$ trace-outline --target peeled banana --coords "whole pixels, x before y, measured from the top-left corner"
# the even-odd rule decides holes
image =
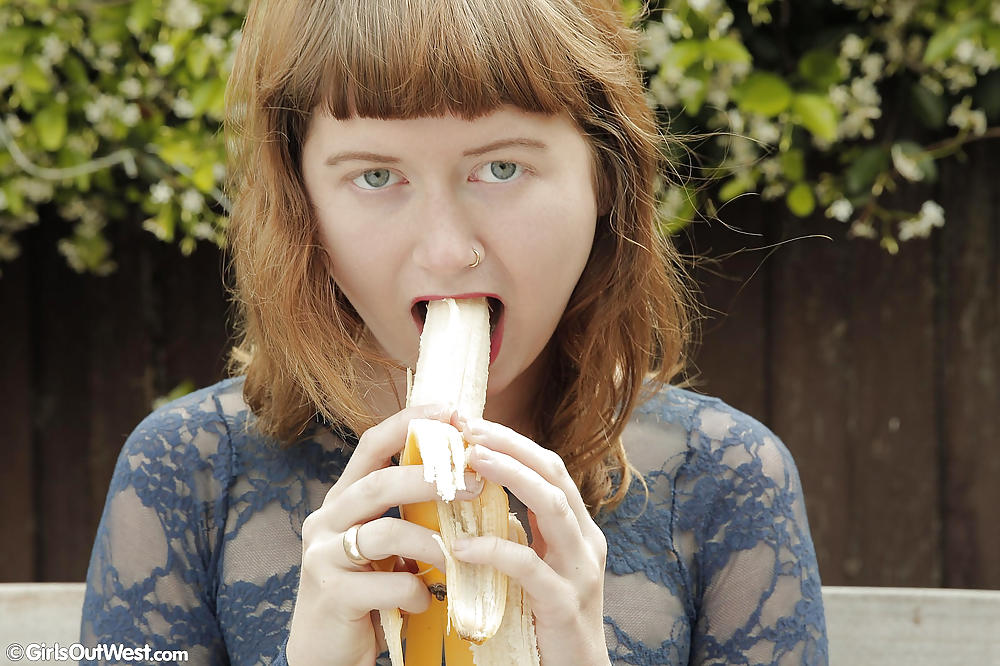
[[[419,567],[429,570],[424,577],[433,594],[447,598],[447,632],[474,644],[471,660],[466,649],[459,654],[449,635],[448,662],[473,663],[479,666],[538,663],[531,611],[517,584],[492,567],[461,562],[451,555],[452,544],[459,538],[471,536],[494,536],[505,540],[513,529],[514,540],[525,543],[524,530],[510,511],[504,488],[488,480],[477,498],[467,501],[454,501],[456,491],[465,489],[465,443],[459,431],[449,424],[429,419],[411,420],[401,464],[424,464],[424,479],[435,484],[441,499],[434,503],[436,511],[426,504],[400,507],[403,518],[438,531],[447,564],[445,575],[420,562]],[[481,418],[485,406],[490,350],[490,312],[485,298],[457,300],[445,299],[429,302],[408,404],[446,403],[468,418]],[[441,640],[413,634],[413,628],[435,626],[412,614],[408,619],[406,665],[440,664]],[[404,666],[398,660],[401,617],[396,609],[381,613],[383,628],[390,646],[393,666]],[[505,614],[509,592],[516,606]],[[433,602],[429,612],[441,607]],[[495,646],[489,643],[499,633]]]

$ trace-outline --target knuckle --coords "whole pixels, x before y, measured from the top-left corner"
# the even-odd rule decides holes
[[[547,449],[546,448],[544,455],[544,463],[546,468],[546,472],[550,475],[550,478],[561,478],[562,474],[566,474],[566,470],[563,459],[557,452]]]
[[[571,514],[572,510],[565,492],[556,487],[552,487],[547,500],[549,509],[555,516],[565,516]]]

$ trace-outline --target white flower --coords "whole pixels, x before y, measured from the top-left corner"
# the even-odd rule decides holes
[[[754,116],[751,121],[750,126],[750,135],[757,140],[767,144],[777,144],[780,139],[780,129],[778,125],[758,116]]]
[[[24,130],[23,124],[17,116],[12,114],[6,116],[5,122],[10,133],[16,137],[20,136]]]
[[[643,42],[640,57],[642,65],[647,68],[651,68],[659,66],[670,49],[670,40],[663,24],[655,23],[651,23],[646,30],[643,36]]]
[[[191,189],[187,189],[181,196],[180,204],[182,209],[194,213],[196,213],[200,211],[204,203],[203,197],[197,190]]]
[[[153,46],[150,50],[158,68],[163,68],[170,66],[175,61],[175,55],[173,46],[169,44],[159,43]]]
[[[120,117],[123,123],[128,127],[132,127],[138,124],[141,119],[141,113],[138,105],[131,103],[124,107]]]
[[[761,195],[762,199],[770,201],[778,198],[785,194],[787,190],[787,186],[783,183],[777,182],[776,183],[772,183],[763,188]]]
[[[195,114],[195,110],[191,101],[185,97],[177,97],[174,101],[172,107],[175,114],[180,118],[192,118]]]
[[[142,85],[140,81],[134,77],[132,78],[124,79],[119,86],[119,90],[126,98],[135,99],[142,95]]]
[[[49,181],[31,179],[20,181],[20,188],[23,195],[32,202],[46,202],[52,199],[55,189],[54,185]]]
[[[945,221],[944,210],[939,204],[932,200],[927,200],[922,205],[920,211],[920,216],[928,222],[931,226],[938,227],[942,227]]]
[[[688,5],[696,11],[700,12],[704,12],[710,4],[711,0],[688,0]]]
[[[967,64],[971,62],[976,52],[976,45],[969,39],[967,38],[960,41],[956,46],[954,50],[954,55],[958,61]]]
[[[200,239],[211,240],[215,238],[216,234],[214,229],[208,222],[200,222],[195,224],[191,231],[191,235]]]
[[[97,98],[85,104],[84,109],[87,120],[92,124],[98,124],[105,118],[112,105],[112,98],[105,94],[100,94]]]
[[[832,203],[825,211],[826,216],[837,220],[841,222],[847,222],[850,218],[854,211],[853,206],[846,198],[840,198]]]
[[[214,34],[208,34],[203,37],[203,41],[209,53],[213,55],[220,55],[226,50],[226,41],[220,37]]]
[[[956,105],[951,111],[948,118],[948,124],[954,126],[960,130],[969,131],[977,135],[983,135],[987,128],[987,119],[984,111],[971,109],[971,97],[966,96],[960,104]]]
[[[719,34],[725,34],[731,26],[734,20],[733,14],[729,11],[725,11],[716,22],[715,28]]]
[[[865,78],[873,81],[877,81],[882,77],[885,64],[885,58],[880,54],[875,53],[864,56],[861,62],[861,69]]]
[[[944,224],[944,209],[934,201],[929,200],[924,202],[917,216],[900,222],[898,235],[899,241],[907,241],[916,238],[928,238],[934,228],[941,228]]]
[[[843,85],[835,85],[830,88],[828,94],[829,99],[838,110],[845,110],[851,99],[850,93],[847,87]]]
[[[851,33],[844,38],[841,44],[841,56],[850,59],[859,59],[864,52],[865,48],[864,42],[857,34]]]
[[[42,46],[43,54],[48,63],[56,63],[61,62],[68,49],[67,45],[56,34],[48,34],[42,41]]]
[[[167,24],[173,27],[181,29],[193,29],[200,26],[203,18],[201,8],[191,0],[170,0],[166,10],[166,20]]]
[[[848,234],[850,237],[854,237],[872,239],[876,239],[878,235],[875,229],[869,221],[855,220],[851,225]]]
[[[113,59],[119,57],[121,54],[121,44],[117,42],[106,42],[101,45],[99,51],[101,57],[107,59]]]
[[[896,170],[906,179],[913,182],[919,182],[923,180],[925,176],[917,161],[905,153],[899,143],[892,146],[891,153],[893,164]]]
[[[879,106],[881,102],[881,98],[875,86],[871,81],[864,79],[854,79],[851,83],[850,90],[852,95],[861,105],[868,106]]]
[[[158,204],[164,204],[168,202],[173,195],[173,189],[162,180],[150,187],[150,197],[152,202]]]

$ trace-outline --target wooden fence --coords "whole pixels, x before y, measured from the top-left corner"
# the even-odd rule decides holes
[[[767,423],[787,444],[798,462],[824,585],[847,585],[1000,588],[1000,535],[994,511],[1000,502],[1000,191],[996,141],[970,146],[968,162],[945,165],[940,183],[912,196],[911,205],[930,197],[945,206],[949,222],[928,241],[910,241],[892,258],[871,242],[845,239],[846,226],[820,218],[798,221],[777,205],[750,200],[725,208],[722,223],[697,225],[679,244],[686,251],[720,260],[695,270],[707,317],[697,358],[697,389],[718,396]],[[186,379],[203,386],[221,377],[228,340],[226,304],[219,253],[206,247],[181,261],[175,249],[134,228],[115,228],[118,272],[105,278],[75,276],[53,250],[57,238],[69,230],[47,223],[23,236],[27,252],[0,277],[0,432],[6,458],[0,469],[0,581],[82,581],[116,456],[127,434],[150,409],[152,401]],[[792,240],[814,233],[831,237]]]

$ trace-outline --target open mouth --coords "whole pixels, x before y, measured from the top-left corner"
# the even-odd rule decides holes
[[[490,338],[491,342],[490,363],[492,364],[499,352],[503,334],[503,325],[505,305],[500,299],[492,296],[486,296],[490,314]],[[427,313],[427,305],[430,300],[420,300],[415,303],[411,310],[411,315],[420,334],[422,333]]]

